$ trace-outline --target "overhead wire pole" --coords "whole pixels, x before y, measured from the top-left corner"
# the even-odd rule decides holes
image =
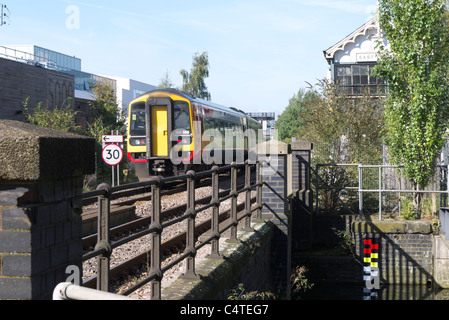
[[[3,4],[0,4],[0,26],[2,26],[6,24],[6,18],[10,18],[9,17],[5,11],[6,9],[8,13],[11,14],[7,6]]]

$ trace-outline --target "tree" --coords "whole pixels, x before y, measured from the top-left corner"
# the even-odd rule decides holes
[[[164,75],[163,78],[160,79],[160,82],[157,88],[159,89],[172,88],[174,87],[174,85],[171,80],[169,74],[168,70]]]
[[[119,105],[117,104],[116,93],[111,83],[106,80],[102,82],[96,84],[92,91],[96,99],[88,104],[91,106],[91,117],[94,121],[100,119],[106,127],[110,127],[112,129],[118,129],[122,127],[124,123],[124,120],[120,113]]]
[[[209,77],[209,64],[207,52],[205,52],[200,55],[197,52],[193,58],[193,63],[192,68],[190,73],[183,69],[184,70],[179,71],[183,78],[183,82],[182,91],[188,92],[197,97],[203,99],[210,100],[212,95],[207,91],[207,87],[204,81],[205,78]]]
[[[312,91],[301,88],[296,95],[295,95],[289,100],[289,104],[282,114],[278,118],[275,123],[275,127],[278,131],[279,139],[286,142],[291,142],[291,138],[297,136],[305,125],[304,118],[301,114],[303,114],[307,111],[305,105],[308,100],[312,99],[313,92]]]
[[[434,172],[436,159],[442,149],[449,118],[448,72],[449,68],[449,26],[447,16],[446,0],[380,0],[379,17],[380,26],[389,42],[389,49],[379,44],[380,56],[378,65],[375,69],[377,74],[389,83],[385,109],[386,131],[386,145],[394,163],[404,165],[404,172],[417,191],[421,190],[427,186]],[[414,196],[414,208],[419,218],[422,210],[422,193],[416,192]]]
[[[302,119],[304,125],[298,133],[297,137],[313,143],[312,161],[316,164],[336,164],[340,163],[351,164],[378,164],[382,159],[382,132],[384,123],[382,109],[382,102],[375,95],[371,95],[369,88],[363,89],[363,95],[358,97],[349,96],[346,91],[338,85],[322,79],[317,85],[311,86],[309,98],[303,101],[303,110],[297,117]],[[324,184],[328,187],[339,187],[348,186],[356,177],[357,171],[333,166],[325,166],[320,172],[320,185]],[[320,197],[322,207],[332,211],[337,208],[338,200],[336,192],[321,192]]]
[[[93,93],[95,97],[94,101],[90,102],[91,110],[91,119],[87,129],[88,135],[94,137],[96,141],[97,171],[97,182],[108,181],[110,180],[111,173],[110,169],[102,160],[102,140],[101,142],[102,135],[107,135],[113,132],[119,131],[119,134],[123,134],[126,132],[125,119],[121,113],[116,98],[116,94],[114,89],[110,82],[104,81],[101,83],[97,83],[93,89]]]

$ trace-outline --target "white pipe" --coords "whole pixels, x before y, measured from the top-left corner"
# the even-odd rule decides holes
[[[57,285],[53,293],[53,300],[139,300],[137,299],[129,298],[129,297],[111,293],[92,289],[79,286],[73,284],[69,282],[64,282]]]

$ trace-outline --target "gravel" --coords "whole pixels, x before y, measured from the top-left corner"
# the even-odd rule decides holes
[[[147,235],[119,247],[113,250],[110,262],[111,267],[120,263],[132,257],[147,251],[150,249],[151,245],[150,235]],[[143,266],[133,274],[130,274],[127,279],[123,279],[114,285],[114,291],[120,294],[148,275],[147,266]],[[187,200],[187,192],[182,192],[176,194],[163,196],[161,200],[162,211],[185,204]],[[162,288],[168,286],[184,272],[184,262],[181,262],[163,274]],[[186,229],[186,222],[182,221],[163,230],[162,237],[163,242],[185,231]],[[89,279],[96,274],[97,265],[96,258],[83,262],[83,280]],[[135,204],[136,208],[136,216],[140,218],[149,216],[151,212],[151,201],[140,201]],[[151,292],[150,285],[148,284],[135,291],[131,296],[135,298],[144,299],[148,299]],[[198,199],[212,195],[212,187],[203,187],[195,190],[195,198]],[[196,218],[196,225],[211,218],[212,208],[199,212]],[[210,245],[207,245],[197,251],[197,261],[210,253]],[[167,257],[163,257],[162,267],[176,259],[182,252],[180,252]],[[230,199],[220,204],[220,212],[227,211],[230,207],[231,200]],[[239,193],[238,203],[245,202],[245,192]],[[255,196],[254,190],[251,196]],[[204,205],[198,205],[198,208]]]

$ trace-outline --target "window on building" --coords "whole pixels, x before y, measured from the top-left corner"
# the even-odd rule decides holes
[[[135,99],[146,93],[145,91],[141,90],[134,89],[133,92],[133,99]]]
[[[357,65],[335,65],[335,80],[336,84],[339,84],[339,89],[347,91],[351,95],[361,95],[364,89],[368,88],[371,94],[385,95],[385,82],[381,79],[373,75],[373,69],[375,65],[367,64],[359,64]]]

